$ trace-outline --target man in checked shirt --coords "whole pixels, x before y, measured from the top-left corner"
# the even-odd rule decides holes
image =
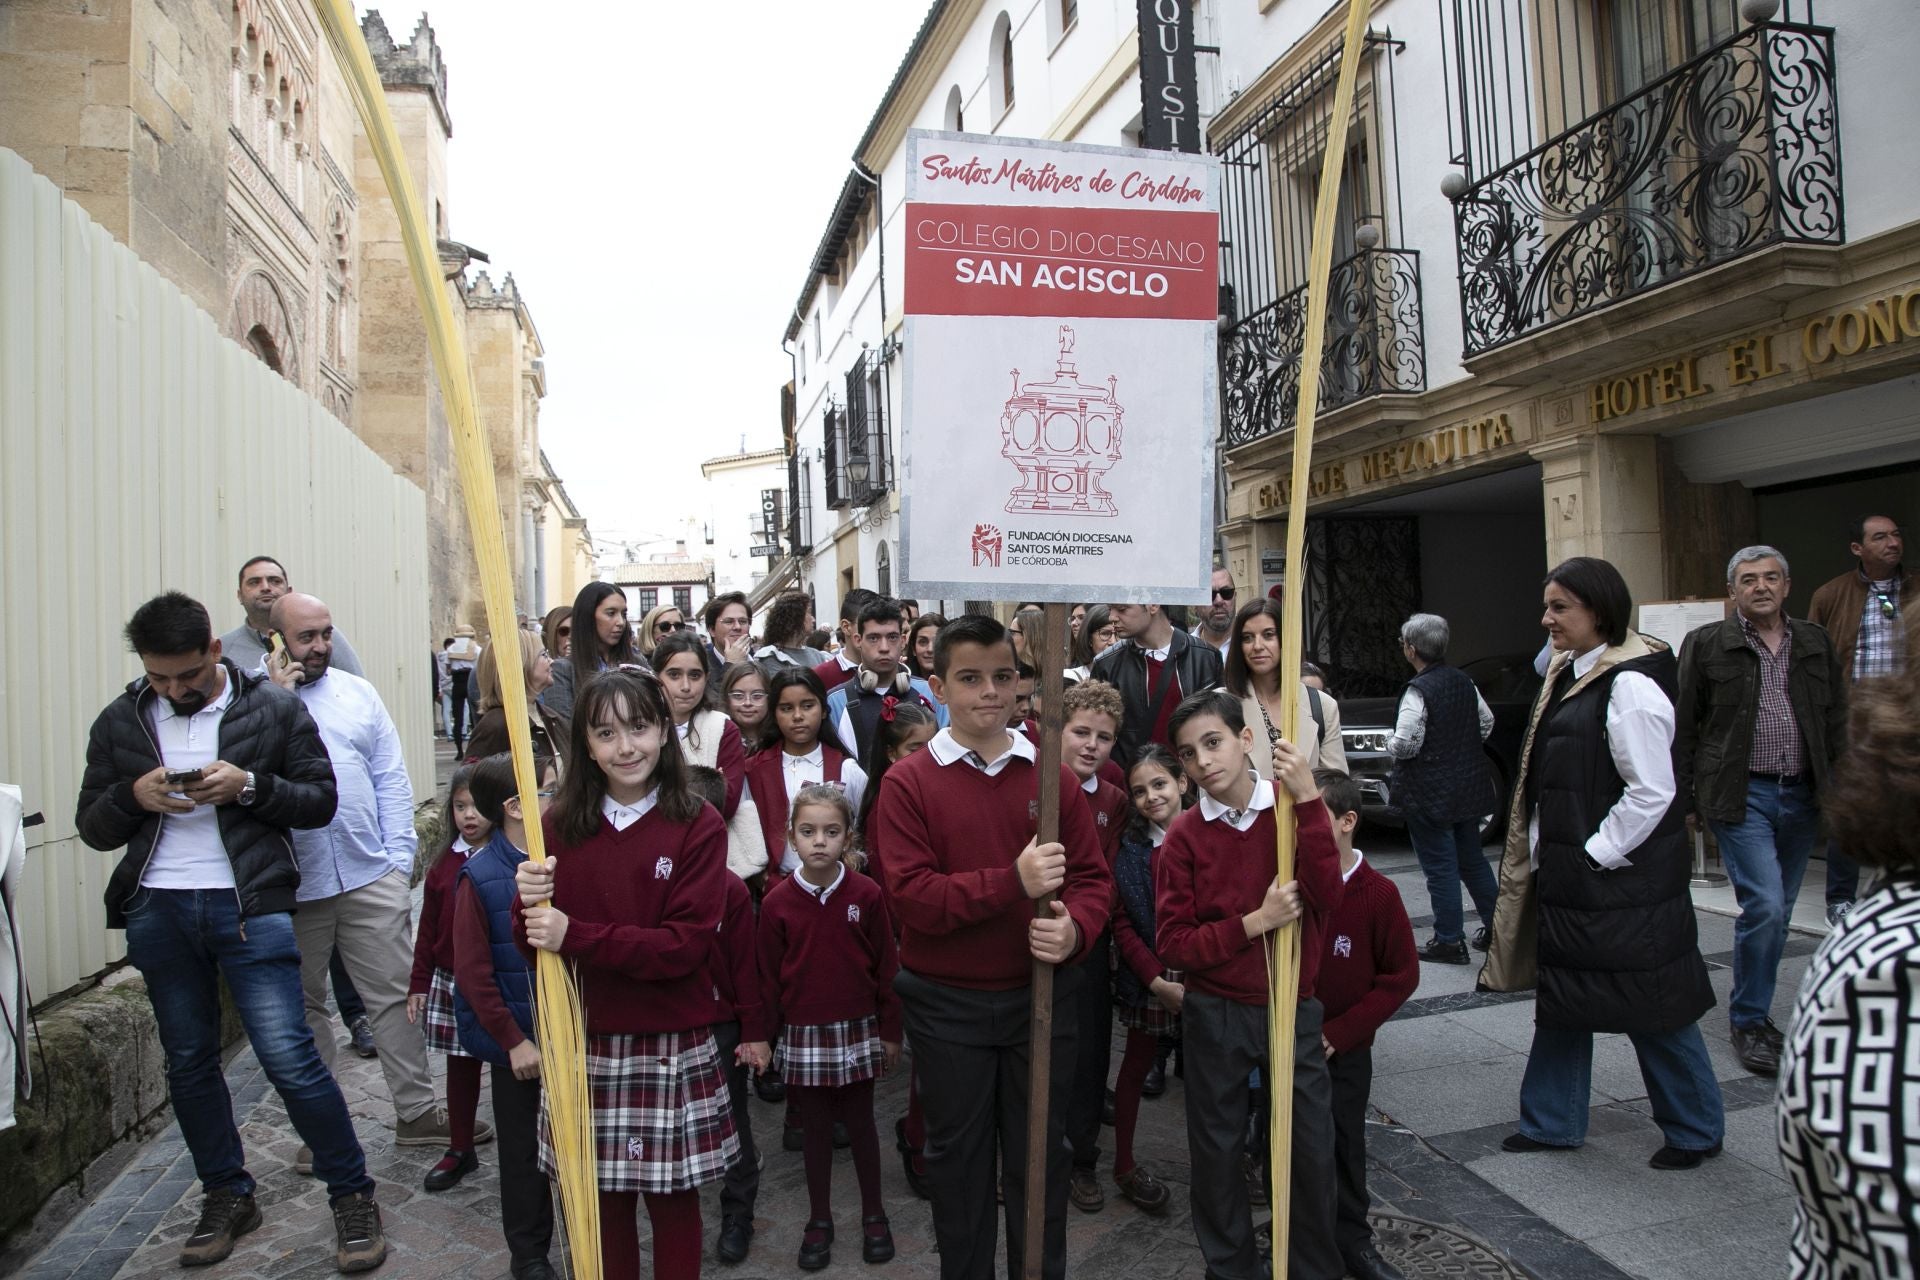
[[[1839,655],[1842,667],[1853,682],[1876,677],[1898,675],[1904,670],[1906,621],[1902,609],[1920,593],[1920,575],[1903,569],[1903,535],[1898,521],[1885,515],[1869,515],[1856,519],[1849,529],[1850,551],[1859,564],[1816,589],[1808,608],[1808,619],[1826,628]],[[1851,909],[1859,888],[1859,866],[1832,840],[1827,851],[1826,914],[1829,925],[1837,927]]]
[[[1783,1038],[1771,1018],[1777,974],[1791,913],[1820,825],[1818,798],[1844,742],[1846,674],[1827,632],[1819,625],[1789,618],[1784,611],[1791,580],[1785,556],[1770,546],[1750,546],[1732,555],[1726,577],[1735,612],[1725,620],[1692,631],[1681,646],[1674,767],[1679,797],[1688,809],[1690,827],[1704,819],[1715,835],[1741,911],[1735,926],[1733,984],[1729,1002],[1732,1048],[1746,1069],[1763,1076],[1776,1075]]]

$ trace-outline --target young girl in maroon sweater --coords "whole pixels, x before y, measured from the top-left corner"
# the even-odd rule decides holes
[[[867,1263],[886,1262],[895,1254],[882,1198],[879,1153],[873,1113],[874,1080],[897,1066],[901,1045],[901,1008],[892,986],[899,964],[892,926],[878,885],[845,866],[854,814],[844,792],[828,783],[804,787],[794,799],[790,839],[801,855],[800,868],[763,898],[758,934],[762,996],[767,1019],[783,1026],[778,1057],[789,1093],[800,1111],[811,1214],[797,1258],[802,1270],[818,1270],[830,1264],[834,1227],[831,1198],[834,1123],[840,1123],[848,1134],[862,1200],[862,1255]],[[769,1050],[764,1040],[743,1051],[764,1064]]]
[[[548,861],[519,865],[515,932],[522,944],[558,953],[574,963],[584,1011],[599,1199],[602,1269],[608,1280],[638,1280],[637,1200],[644,1197],[652,1228],[656,1280],[695,1280],[703,1246],[698,1186],[721,1180],[738,1149],[722,1061],[710,1027],[719,1018],[710,964],[725,902],[727,833],[718,813],[691,793],[671,712],[660,682],[650,674],[616,670],[600,673],[583,686],[572,715],[570,765],[545,820]],[[550,1174],[555,1166],[543,1094],[541,1164]]]
[[[467,765],[456,770],[451,781],[446,812],[448,826],[456,833],[449,846],[436,857],[426,872],[406,1008],[409,1023],[423,1023],[427,1049],[447,1055],[446,1087],[450,1144],[440,1161],[425,1175],[425,1189],[432,1193],[451,1189],[479,1166],[474,1148],[482,1063],[462,1049],[455,1026],[452,925],[454,895],[462,865],[491,838],[491,826],[476,808],[469,788],[474,767]]]
[[[1189,794],[1189,782],[1172,754],[1155,742],[1141,747],[1128,774],[1133,819],[1122,836],[1114,867],[1117,906],[1112,919],[1112,933],[1120,961],[1114,984],[1113,1016],[1128,1032],[1114,1091],[1114,1181],[1125,1197],[1148,1213],[1164,1213],[1170,1200],[1170,1190],[1134,1159],[1133,1142],[1145,1079],[1156,1058],[1161,1037],[1177,1034],[1184,993],[1183,975],[1167,967],[1157,955],[1154,898],[1155,865],[1168,828],[1183,809]]]
[[[767,852],[766,891],[798,868],[799,857],[788,836],[792,799],[806,784],[827,783],[844,789],[857,813],[866,788],[866,776],[825,715],[827,693],[818,676],[806,668],[783,668],[767,678],[769,709],[761,749],[748,763],[747,781],[759,818]]]

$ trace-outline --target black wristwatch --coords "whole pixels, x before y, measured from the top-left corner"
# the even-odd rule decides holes
[[[242,806],[250,806],[255,802],[257,795],[255,776],[252,771],[246,771],[244,784],[235,801]]]

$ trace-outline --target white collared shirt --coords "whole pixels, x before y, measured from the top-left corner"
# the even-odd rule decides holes
[[[1130,642],[1137,648],[1145,658],[1164,663],[1170,657],[1171,649],[1171,641],[1166,645],[1159,648],[1150,648],[1135,641]]]
[[[631,806],[623,805],[615,801],[610,795],[603,797],[602,813],[617,831],[624,831],[651,811],[657,802],[658,788],[656,787],[647,792],[638,802]]]
[[[475,847],[469,843],[463,835],[456,835],[450,846],[451,851],[462,856],[463,859],[470,857]]]
[[[1349,881],[1359,870],[1365,861],[1363,853],[1356,848],[1353,852],[1355,860],[1353,866],[1342,873],[1343,884]]]
[[[1148,836],[1152,847],[1156,849],[1160,848],[1166,838],[1167,833],[1165,829],[1149,821],[1145,824]]]
[[[367,886],[390,874],[411,875],[418,839],[413,822],[413,794],[399,733],[372,683],[344,671],[330,670],[320,678],[300,684],[296,691],[318,728],[333,766],[338,800],[333,820],[325,828],[293,831],[292,838],[301,873],[295,900],[308,903],[333,897]]]
[[[1080,784],[1082,791],[1089,795],[1093,795],[1097,793],[1100,780],[1098,773],[1082,780]]]
[[[1613,765],[1627,787],[1586,843],[1586,853],[1604,869],[1617,869],[1630,864],[1630,854],[1652,833],[1671,805],[1677,791],[1670,754],[1675,734],[1675,718],[1672,704],[1653,679],[1639,672],[1625,672],[1613,680],[1606,713],[1606,738]],[[1572,661],[1575,682],[1589,674],[1607,646],[1603,644],[1579,655]],[[1539,816],[1536,810],[1529,815],[1529,864],[1538,869]]]
[[[940,729],[928,743],[927,748],[938,764],[944,767],[964,760],[989,777],[996,776],[1016,758],[1037,764],[1037,752],[1033,744],[1021,733],[1008,731],[1009,746],[1007,750],[992,761],[987,761],[976,752],[957,742],[950,729]]]
[[[806,755],[793,755],[780,748],[768,748],[780,750],[788,815],[792,813],[792,802],[804,786],[825,783],[823,748],[817,741]],[[842,761],[839,783],[855,813],[859,813],[867,780],[863,770],[851,758]],[[786,874],[792,874],[800,864],[797,850],[789,838],[784,848],[779,869]]]
[[[1203,817],[1209,821],[1225,820],[1238,831],[1245,832],[1254,825],[1260,812],[1275,807],[1275,794],[1273,784],[1264,779],[1256,781],[1250,800],[1244,809],[1232,810],[1205,791],[1201,790],[1199,803]]]
[[[692,718],[690,717],[686,722],[678,723],[675,727],[677,736],[683,743],[687,738],[692,728]]]
[[[199,803],[189,813],[163,815],[149,860],[139,881],[143,887],[169,889],[212,889],[236,887],[233,869],[219,832],[217,806]],[[234,677],[222,669],[223,692],[198,711],[183,717],[164,697],[156,697],[152,709],[153,729],[164,767],[175,770],[202,769],[218,760],[220,725],[234,698]]]
[[[833,894],[845,880],[846,874],[845,863],[840,863],[837,869],[837,873],[832,883],[824,888],[813,885],[802,876],[795,875],[793,879],[802,889],[817,899],[820,904],[825,905]]]

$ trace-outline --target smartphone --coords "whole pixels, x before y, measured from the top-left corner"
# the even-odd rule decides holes
[[[171,785],[184,785],[197,783],[203,780],[203,770],[197,768],[190,770],[168,770],[165,775],[165,780]]]
[[[272,662],[283,669],[290,665],[290,658],[287,652],[283,636],[280,632],[275,631],[270,634],[271,658]]]

